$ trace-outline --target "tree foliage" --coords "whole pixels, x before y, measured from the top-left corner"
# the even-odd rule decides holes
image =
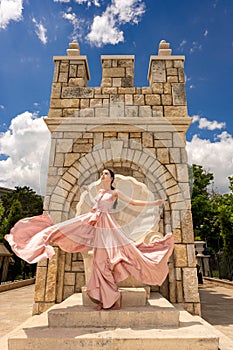
[[[13,227],[16,222],[22,218],[27,217],[38,215],[42,213],[43,209],[43,204],[41,196],[37,195],[30,187],[25,186],[23,187],[15,187],[15,191],[8,193],[1,198],[0,214],[1,218],[0,229],[0,242],[6,242],[4,239],[4,235],[9,233],[10,229]]]
[[[192,198],[191,200],[192,206],[193,228],[195,237],[207,241],[208,247],[214,252],[218,252],[222,251],[229,256],[233,256],[233,177],[229,177],[229,181],[230,183],[229,188],[231,192],[226,194],[210,193],[209,188],[213,179],[213,174],[206,172],[202,166],[194,165],[193,164],[192,169],[193,182],[192,180]]]
[[[233,256],[233,177],[228,177],[230,183],[229,188],[231,192],[222,196],[222,199],[219,205],[219,214],[220,230],[221,236],[223,240],[223,247],[225,252],[230,255]]]
[[[4,238],[5,234],[8,234],[17,221],[21,219],[21,218],[33,216],[42,214],[43,208],[43,204],[41,196],[37,195],[31,188],[26,186],[22,187],[15,187],[15,191],[8,193],[1,198],[0,207],[0,242],[2,242],[6,245],[8,250],[11,251],[11,248],[7,242]],[[12,252],[13,254],[14,265],[11,272],[11,279],[19,278],[25,275],[25,269],[27,266],[27,264],[19,258]],[[30,269],[34,275],[35,269],[34,264]]]
[[[1,198],[2,204],[4,208],[4,213],[3,218],[8,217],[10,213],[11,208],[14,202],[17,200],[21,203],[22,209],[22,217],[26,217],[34,215],[39,215],[42,211],[43,207],[43,203],[41,197],[42,196],[37,195],[35,191],[29,187],[28,186],[20,187],[16,186],[14,191],[9,193],[8,193]]]
[[[0,203],[0,220],[2,217],[4,212],[4,208],[1,202]]]
[[[192,190],[192,195],[191,202],[192,206],[193,226],[195,236],[201,236],[202,239],[207,238],[202,236],[206,233],[203,229],[208,223],[210,219],[211,214],[210,213],[210,196],[208,191],[208,187],[213,179],[213,174],[208,173],[204,170],[202,166],[193,165],[192,168],[193,179]]]

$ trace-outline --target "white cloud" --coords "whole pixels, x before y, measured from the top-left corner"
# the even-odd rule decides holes
[[[23,1],[24,0],[1,0],[0,3],[0,28],[5,29],[7,29],[6,28],[10,21],[19,21],[22,19]]]
[[[81,5],[86,4],[88,5],[88,7],[92,5],[93,4],[98,7],[100,6],[100,2],[97,0],[74,0],[77,4]],[[69,1],[71,0],[54,0],[54,2],[67,3],[71,2]]]
[[[37,117],[36,115],[29,112],[25,112],[12,119],[10,127],[5,133],[1,133],[0,144],[0,154],[7,156],[7,160],[0,160],[0,186],[12,188],[16,186],[22,186],[26,185],[32,187],[38,193],[44,194],[47,175],[48,158],[50,141],[50,134],[42,117]]]
[[[63,18],[69,21],[73,26],[73,33],[71,34],[71,38],[73,39],[77,39],[79,38],[81,39],[83,32],[83,28],[84,20],[77,17],[78,16],[74,13],[66,12],[67,13],[63,13]],[[70,8],[67,10],[69,11],[72,9]]]
[[[117,44],[124,41],[124,33],[119,27],[124,24],[128,23],[133,24],[138,24],[141,18],[145,11],[145,4],[140,0],[112,0],[112,2],[100,16],[98,15],[94,17],[93,22],[91,26],[91,30],[87,36],[87,38],[90,43],[99,47],[106,44]]]
[[[39,22],[34,18],[33,17],[32,21],[35,25],[36,29],[35,30],[36,34],[40,40],[44,45],[46,44],[48,39],[46,35],[47,31],[47,30],[41,22]]]
[[[208,30],[205,30],[204,35],[206,38],[208,35]]]
[[[113,15],[110,10],[106,10],[102,15],[103,16],[96,16],[93,21],[90,32],[87,36],[87,38],[90,42],[98,47],[100,47],[103,45],[108,44],[112,44],[114,45],[120,42],[124,42],[124,36],[123,31],[120,30],[116,25],[116,21]]]
[[[0,105],[0,109],[5,109],[5,106],[1,104]]]
[[[63,13],[63,18],[64,18],[66,19],[74,25],[75,25],[75,24],[78,19],[75,13]]]
[[[202,139],[195,135],[190,142],[187,142],[187,149],[189,165],[190,164],[202,165],[208,172],[213,173],[214,177],[214,185],[218,192],[223,193],[229,192],[229,185],[228,176],[233,176],[233,137],[226,132],[222,132],[214,143],[207,139]]]
[[[180,50],[182,47],[183,49],[183,45],[184,47],[187,43],[187,40],[182,40],[180,44],[179,45]]]
[[[226,127],[226,126],[225,122],[219,122],[215,120],[211,121],[206,118],[202,117],[199,116],[199,115],[195,115],[191,117],[193,118],[192,123],[198,122],[199,125],[198,126],[199,129],[205,129],[213,131],[214,130],[218,129],[220,130]]]
[[[144,14],[145,10],[145,4],[140,0],[114,0],[112,3],[111,7],[112,13],[116,16],[118,16],[118,21],[120,24],[123,23],[129,23],[138,24],[142,15]]]
[[[85,2],[88,6],[88,7],[92,5],[92,2],[95,6],[100,7],[100,4],[98,0],[91,0],[93,1],[89,0],[76,0],[74,1],[80,5],[85,4]]]
[[[202,49],[202,45],[195,41],[193,41],[192,44],[192,46],[189,51],[191,53],[193,53],[197,51],[201,51]]]

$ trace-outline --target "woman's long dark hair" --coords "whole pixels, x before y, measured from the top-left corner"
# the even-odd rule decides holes
[[[115,178],[115,174],[112,170],[107,168],[106,170],[109,171],[110,175],[112,179],[111,184],[111,190],[114,190],[116,188],[112,185],[113,183]]]
[[[112,179],[111,183],[111,190],[114,190],[115,188],[112,184],[113,184],[115,177],[115,173],[110,169],[106,168],[107,172],[108,170]],[[117,199],[116,199],[113,205],[113,208],[116,209],[118,201]]]

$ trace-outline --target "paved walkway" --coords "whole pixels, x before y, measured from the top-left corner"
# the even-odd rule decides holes
[[[211,282],[204,281],[204,285],[199,288],[202,310],[202,318],[212,325],[217,329],[227,336],[233,341],[233,289],[228,288],[221,286],[219,286]]]
[[[0,293],[0,338],[14,329],[22,323],[32,315],[32,307],[34,300],[34,285],[28,285],[30,286],[23,287]]]
[[[217,286],[212,283],[205,281],[203,286],[200,286],[200,295],[202,306],[202,317],[220,331],[233,340],[233,289],[226,288],[221,286]],[[0,338],[13,330],[31,316],[34,293],[34,285],[28,286],[0,293]],[[1,338],[0,340],[0,346],[1,344]]]

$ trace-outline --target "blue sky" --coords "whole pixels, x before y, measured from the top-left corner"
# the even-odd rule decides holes
[[[46,147],[49,141],[47,130],[43,124],[42,117],[48,115],[50,92],[53,73],[53,56],[64,55],[71,39],[78,39],[81,49],[81,54],[87,55],[91,77],[90,86],[99,86],[101,79],[100,55],[105,54],[135,54],[135,86],[148,86],[147,73],[150,55],[156,55],[159,42],[163,39],[171,43],[173,54],[186,56],[185,67],[187,96],[189,116],[193,118],[193,122],[187,134],[187,147],[189,162],[202,165],[209,171],[214,173],[216,190],[223,193],[228,191],[228,176],[233,174],[233,106],[232,102],[233,62],[233,2],[229,0],[182,0],[178,1],[166,0],[108,0],[0,0],[0,43],[1,47],[0,68],[0,186],[13,187],[17,185],[30,185],[39,192],[44,186],[46,171],[46,161],[41,161],[38,168],[38,159],[46,158]]]

